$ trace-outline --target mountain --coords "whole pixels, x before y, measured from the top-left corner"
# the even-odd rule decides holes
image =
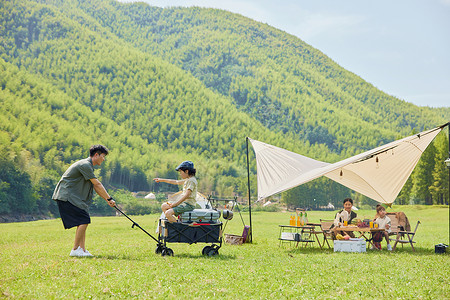
[[[156,176],[176,176],[174,168],[179,162],[188,159],[194,161],[199,175],[199,190],[226,195],[236,192],[242,195],[246,193],[246,136],[251,137],[319,160],[333,162],[404,136],[445,123],[450,117],[450,108],[436,109],[416,106],[386,94],[338,65],[322,53],[293,36],[269,26],[227,11],[198,8],[159,8],[140,3],[122,3],[114,1],[42,1],[15,0],[0,2],[0,108],[0,159],[14,161],[19,168],[29,174],[34,186],[46,179],[55,182],[70,163],[87,155],[88,146],[95,143],[104,144],[112,151],[100,173],[103,183],[123,186],[131,190],[168,188],[154,185],[151,179]],[[253,162],[250,170],[255,173]]]

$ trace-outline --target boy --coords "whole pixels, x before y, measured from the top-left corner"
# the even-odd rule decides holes
[[[192,211],[195,207],[196,203],[197,187],[197,181],[195,177],[196,173],[193,162],[189,161],[184,161],[174,170],[178,171],[182,180],[165,179],[159,178],[153,178],[156,183],[163,182],[176,185],[183,185],[183,192],[180,199],[173,203],[165,203],[161,205],[162,210],[169,222],[177,222],[177,219],[175,217],[185,212]]]

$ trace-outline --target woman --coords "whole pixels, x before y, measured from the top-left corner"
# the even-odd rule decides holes
[[[344,222],[347,221],[347,224],[351,224],[352,220],[356,218],[357,214],[353,211],[352,210],[353,204],[353,200],[350,198],[346,198],[343,202],[344,209],[338,212],[336,215],[333,226],[335,228],[333,231],[333,239],[336,239],[336,235],[338,234],[347,235],[351,237],[355,237],[354,236],[353,232],[348,232],[339,231],[337,228],[344,225]]]

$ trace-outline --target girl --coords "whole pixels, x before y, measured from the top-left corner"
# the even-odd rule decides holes
[[[390,245],[389,234],[391,231],[391,219],[386,215],[386,211],[384,207],[380,205],[381,206],[377,206],[377,213],[378,217],[375,221],[379,228],[382,228],[386,230],[383,232],[377,232],[374,236],[373,238],[374,242],[374,246],[379,249],[381,249],[381,242],[383,237],[384,237],[387,243],[387,247],[388,251],[392,251],[392,246]]]

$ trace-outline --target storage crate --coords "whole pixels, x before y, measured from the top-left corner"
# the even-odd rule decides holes
[[[299,233],[291,232],[281,232],[280,240],[291,241],[297,241],[297,242],[301,241],[301,235]]]
[[[334,252],[366,252],[366,243],[364,239],[352,239],[348,240],[334,240]]]
[[[229,234],[225,234],[225,242],[234,245],[242,245],[244,242],[244,238],[241,236]]]

